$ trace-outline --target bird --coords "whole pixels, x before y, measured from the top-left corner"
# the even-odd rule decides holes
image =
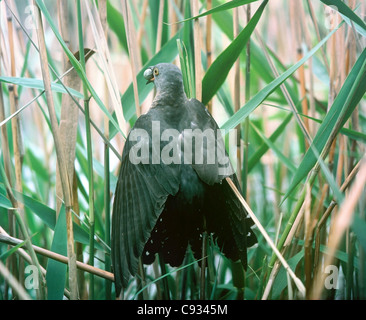
[[[229,177],[240,191],[239,182],[228,157],[223,139],[216,121],[204,105],[195,98],[188,99],[185,93],[181,71],[176,65],[169,63],[160,63],[145,69],[144,74],[147,84],[155,83],[156,93],[149,111],[139,117],[128,135],[123,149],[120,169],[115,192],[112,213],[111,254],[117,296],[128,285],[130,277],[136,275],[140,258],[143,264],[152,264],[157,253],[166,264],[176,267],[181,265],[189,246],[196,260],[201,260],[203,232],[206,232],[225,256],[233,261],[240,261],[246,271],[247,267],[247,249],[258,242],[252,227],[254,224],[230,187],[225,178]]]

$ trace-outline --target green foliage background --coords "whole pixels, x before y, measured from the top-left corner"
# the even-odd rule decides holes
[[[221,128],[228,130],[240,129],[241,145],[238,159],[236,145],[227,134],[226,142],[250,207],[284,256],[289,265],[306,287],[306,298],[312,298],[312,291],[318,284],[317,272],[325,269],[324,262],[337,234],[341,235],[332,262],[338,269],[339,288],[322,290],[322,299],[364,299],[366,295],[365,265],[366,231],[365,212],[366,200],[364,172],[365,160],[366,25],[364,20],[366,7],[362,1],[293,0],[289,1],[152,0],[46,1],[0,1],[1,36],[0,67],[1,154],[0,169],[0,263],[0,299],[66,299],[70,297],[70,281],[77,281],[79,299],[115,299],[114,287],[111,281],[84,271],[78,271],[77,279],[71,279],[67,265],[39,254],[32,254],[30,244],[67,256],[67,227],[62,192],[56,193],[58,155],[54,147],[55,129],[50,118],[42,70],[51,73],[52,95],[58,123],[63,121],[76,126],[75,133],[65,130],[64,140],[75,140],[74,181],[70,181],[74,201],[72,208],[75,249],[79,261],[110,272],[110,217],[119,164],[124,138],[136,120],[136,100],[144,113],[150,105],[154,92],[143,77],[144,68],[161,62],[175,62],[181,67],[188,97],[196,96],[197,83],[202,83],[202,100],[210,109]],[[215,246],[209,248],[205,291],[207,299],[291,299],[300,297],[297,287],[288,277],[284,268],[277,265],[276,256],[257,228],[259,244],[248,252],[249,270],[244,273],[240,266],[225,259]],[[200,268],[189,253],[181,269],[166,267],[171,299],[199,299]],[[160,270],[157,266],[144,268],[144,279],[132,279],[122,299],[158,299],[162,297]],[[44,269],[45,282],[40,284],[41,289],[25,288],[23,296],[16,290],[14,283],[24,288],[25,267],[36,262]],[[37,28],[41,28],[45,36],[49,67],[46,71],[40,61]],[[61,115],[65,104],[79,110],[76,122],[68,115]],[[7,246],[5,234],[21,240],[18,246]],[[24,260],[19,253],[21,247],[27,248],[31,261]],[[43,20],[42,28],[33,17],[38,9]],[[238,30],[234,32],[235,10],[238,16]],[[199,7],[198,17],[193,14],[193,4]],[[211,37],[213,47],[207,48],[207,39]],[[212,30],[207,28],[207,20],[212,19]],[[194,29],[195,22],[200,28],[200,37]],[[212,52],[212,64],[208,60],[207,51]],[[198,49],[201,57],[199,61],[194,56]],[[337,221],[346,221],[343,230]],[[352,211],[342,209],[352,203]],[[73,155],[66,153],[66,159],[73,159]],[[234,88],[239,78],[239,91]],[[250,21],[246,20],[250,7]],[[93,50],[90,58],[87,49]]]

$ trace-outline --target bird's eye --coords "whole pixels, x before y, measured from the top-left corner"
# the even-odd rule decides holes
[[[154,68],[153,73],[154,71],[154,76],[160,75],[159,74],[159,70],[156,68]]]

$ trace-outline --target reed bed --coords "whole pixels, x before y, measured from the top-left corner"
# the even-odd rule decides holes
[[[298,0],[284,1],[232,0],[133,0],[22,1],[6,0],[0,2],[0,266],[0,300],[25,299],[115,299],[110,252],[111,207],[125,138],[138,117],[150,108],[154,92],[143,78],[144,68],[161,62],[173,62],[181,67],[187,96],[199,98],[208,108],[226,134],[225,142],[242,187],[241,201],[256,218],[258,245],[248,251],[248,270],[222,256],[216,246],[207,247],[206,272],[202,271],[189,252],[181,268],[166,267],[165,273],[156,265],[140,267],[139,276],[131,280],[121,299],[162,299],[168,292],[171,299],[249,300],[272,299],[366,299],[366,158],[365,153],[366,131],[366,3],[359,0]]]

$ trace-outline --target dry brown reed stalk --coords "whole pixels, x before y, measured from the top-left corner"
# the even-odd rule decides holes
[[[35,0],[33,2],[35,8],[36,8],[35,12],[37,24],[37,35],[39,46],[39,50],[42,73],[48,110],[49,112],[51,126],[59,168],[65,206],[67,233],[67,249],[69,260],[69,276],[70,296],[72,300],[78,299],[77,273],[76,270],[76,258],[74,246],[73,223],[72,215],[71,211],[72,207],[72,187],[68,177],[66,161],[65,160],[65,150],[64,150],[61,142],[58,124],[53,101],[50,76],[48,66],[48,60],[44,35],[43,22],[42,23],[41,12]]]
[[[118,123],[123,133],[127,136],[127,125],[122,112],[123,109],[118,86],[107,42],[105,31],[105,27],[103,27],[102,23],[95,4],[95,2],[91,9],[88,1],[85,1],[85,7],[86,7],[95,44],[98,52],[98,56],[102,61],[101,67],[104,73],[104,79],[106,82],[109,94],[111,107],[107,109],[114,109],[116,114]],[[134,74],[134,79],[136,76]]]
[[[328,248],[327,252],[325,254],[324,266],[328,266],[332,264],[334,259],[334,256],[342,238],[347,229],[351,225],[355,207],[359,200],[366,184],[366,159],[365,155],[361,161],[361,165],[352,185],[349,193],[344,200],[334,221],[333,229],[329,235]],[[318,268],[314,281],[314,285],[311,294],[311,299],[321,299],[324,286],[325,274],[321,268]]]
[[[39,117],[35,117],[36,124],[40,131],[40,137],[42,140],[44,147],[46,159],[46,163],[49,163],[50,154],[54,150],[48,150],[46,142],[46,136],[44,133],[44,125],[42,121],[40,121]],[[98,134],[108,146],[118,159],[121,160],[121,155],[105,136],[103,134],[98,125],[91,119],[90,120],[91,124]],[[59,82],[83,114],[85,113],[84,109],[81,106],[76,99],[75,99],[61,80],[61,79],[74,69],[70,67],[60,78],[54,71],[54,74]],[[22,25],[19,20],[17,20],[21,27],[23,31],[37,51],[40,51],[36,45],[27,31]],[[89,52],[85,52],[85,57],[89,59],[89,55],[95,54],[93,53],[95,52],[89,49],[85,49]],[[39,96],[43,95],[44,91],[43,91],[34,98],[32,102],[38,100]],[[42,109],[44,108],[41,105],[38,106]],[[17,16],[12,15],[17,19]]]
[[[142,44],[142,37],[145,32],[144,27],[145,25],[145,21],[147,13],[148,4],[148,0],[144,0],[142,8],[141,15],[139,16],[140,26],[138,33],[137,38],[138,47],[141,48]],[[136,2],[133,1],[134,5]],[[136,7],[136,12],[138,12]]]
[[[104,33],[105,38],[107,35],[108,28],[107,17],[107,0],[101,0],[99,1],[98,2],[98,10],[100,22]]]
[[[314,262],[314,274],[316,274],[317,270],[321,267],[320,264],[320,251],[321,237],[321,233],[326,222],[333,210],[337,205],[337,202],[333,199],[320,219],[315,229],[316,238],[315,239]],[[362,162],[362,160],[360,160],[355,166],[348,176],[346,178],[341,187],[340,186],[340,191],[343,192],[346,190],[354,178],[358,173],[359,170]]]
[[[74,50],[73,49],[70,40],[70,15],[68,9],[68,3],[67,1],[57,0],[57,1],[58,23],[61,36],[67,46],[70,50],[72,52],[76,51]],[[66,55],[63,55],[63,62],[64,70],[66,70],[65,67],[67,63],[67,60]]]
[[[13,141],[14,158],[15,174],[15,186],[16,190],[22,193],[22,167],[23,157],[22,146],[22,142],[19,117],[17,116],[12,118],[11,122]],[[10,52],[10,73],[11,77],[16,77],[15,63],[15,48],[13,30],[13,25],[12,16],[7,6],[6,7],[8,31],[8,36]],[[18,98],[17,87],[14,85],[9,85],[9,91],[10,113],[12,114],[16,113],[18,108],[17,105]],[[22,204],[18,205],[23,208]]]
[[[40,285],[39,290],[36,291],[37,297],[40,299],[44,299],[45,295],[44,289],[45,287],[45,282],[44,273],[42,272],[42,268],[39,262],[34,250],[28,233],[24,222],[22,218],[22,214],[24,215],[24,211],[21,215],[20,212],[19,214],[20,209],[16,210],[17,209],[11,209],[13,210],[21,229],[21,232],[24,238],[25,238],[24,242],[26,246],[30,253],[30,263],[38,269]],[[6,186],[8,198],[9,198],[14,208],[17,203],[16,204],[15,198],[12,192],[8,184],[8,186]],[[0,231],[3,230],[0,226]]]
[[[22,240],[14,238],[9,236],[5,230],[0,226],[0,242],[6,243],[9,245],[17,245],[23,242],[22,241]],[[22,248],[21,247],[16,250],[16,252],[19,256],[30,264],[33,264],[32,259],[28,253]],[[44,269],[41,265],[40,268],[43,276],[47,275],[46,274],[46,269]],[[64,294],[68,299],[70,296],[69,291],[65,289],[64,290]],[[48,251],[52,254],[54,253],[50,251]],[[18,281],[21,283],[23,282]]]
[[[19,239],[15,240],[19,243],[15,244],[16,243],[14,241],[13,244],[6,242],[10,239],[17,239],[12,237],[0,226],[0,236],[2,240],[0,240],[0,241],[4,243],[8,243],[10,245],[16,245],[20,243],[23,241]],[[20,256],[26,261],[30,264],[32,264],[32,259],[28,253],[22,248],[21,247],[16,250],[16,253]],[[46,271],[41,265],[40,267],[41,271],[43,275],[46,275]]]
[[[76,265],[78,269],[79,269],[98,276],[107,280],[114,281],[114,277],[113,273],[108,272],[104,270],[97,268],[81,262],[77,260]],[[36,253],[67,265],[69,261],[68,257],[62,255],[48,250],[38,246],[32,245],[33,248]],[[23,241],[12,236],[8,236],[0,226],[0,242],[8,244],[14,246],[19,245]],[[17,249],[20,250],[22,249]]]
[[[324,205],[323,202],[319,202],[318,207],[316,212],[317,216],[317,220],[315,226],[314,225],[313,237],[315,233],[316,234],[314,246],[313,265],[313,271],[317,269],[318,264],[320,255],[320,244],[321,236],[323,235],[324,231],[323,229],[319,229],[319,226],[321,222],[322,216],[324,209],[323,210]],[[323,187],[321,200],[325,200],[327,195],[329,191],[329,185],[327,184],[323,184]]]
[[[311,283],[311,270],[312,266],[311,259],[311,240],[310,242],[312,230],[311,215],[311,188],[308,182],[306,185],[305,208],[304,213],[304,230],[305,228],[304,237],[305,241],[304,246],[304,258],[305,280],[305,286],[307,290],[307,294]]]
[[[308,64],[308,70],[311,70],[307,73],[308,77],[308,85],[309,89],[305,88],[305,94],[308,93],[309,103],[309,116],[316,118],[316,114],[315,96],[314,89],[314,75],[312,71],[313,69],[313,57],[310,57],[307,62]],[[304,37],[304,42],[307,48],[307,49],[311,48],[312,44],[309,28],[306,23],[307,20],[304,6],[306,5],[302,1],[300,8],[301,12],[302,30]],[[311,135],[311,136],[315,136],[316,131],[315,128],[315,122],[309,121],[308,129]]]
[[[13,23],[14,32],[15,40],[16,38],[18,42],[17,51],[24,55],[26,47],[24,40],[23,34],[21,28],[18,24],[14,23],[16,24]],[[11,13],[13,14],[14,11],[15,15],[19,16],[19,14],[17,6],[14,1],[11,3],[8,2],[8,0],[5,0],[6,6],[9,10],[11,7]]]
[[[77,131],[79,111],[72,98],[68,95],[63,95],[61,103],[61,111],[59,129],[62,146],[63,150],[65,150],[65,158],[68,177],[68,181],[73,181],[76,144]],[[64,85],[79,91],[81,87],[81,81],[74,69],[73,69],[64,77],[63,81]],[[61,207],[63,195],[59,172],[57,169],[56,184],[56,192],[57,196],[56,207],[56,211],[57,217]],[[69,70],[72,66],[69,60],[67,61],[64,68],[64,71]]]
[[[67,171],[69,181],[72,182],[72,188],[73,210],[76,214],[75,223],[80,225],[80,211],[78,201],[78,196],[75,169],[74,165],[75,159],[77,131],[79,114],[78,106],[69,94],[62,95],[60,122],[59,126],[61,142],[65,151]],[[72,45],[69,40],[71,37],[69,25],[70,15],[68,9],[67,2],[63,1],[58,1],[58,17],[61,35],[70,51],[74,52]],[[63,55],[63,71],[65,75],[63,78],[64,85],[77,91],[81,90],[81,81],[77,73],[72,66],[66,55]],[[61,208],[63,196],[62,188],[59,171],[57,168],[56,173],[56,212],[57,218]],[[84,297],[85,287],[85,278],[82,272],[77,272],[78,286],[80,297]],[[82,243],[76,242],[75,246],[76,260],[83,261]],[[92,55],[86,55],[86,60]]]
[[[126,0],[122,0],[122,12],[124,20],[125,27],[128,47],[129,55],[131,62],[132,79],[133,85],[135,102],[136,116],[140,118],[141,112],[139,101],[137,83],[136,77],[137,75],[137,70],[141,70],[141,66],[140,55],[136,43],[135,39],[136,39],[134,24],[133,23],[129,6],[129,2]]]
[[[346,29],[347,30],[347,34],[345,42],[346,51],[345,52],[345,57],[344,70],[345,76],[348,75],[352,67],[356,61],[356,42],[355,35],[352,28],[348,26]],[[356,145],[355,140],[351,139],[344,135],[339,136],[343,139],[340,142],[344,143],[343,151],[338,154],[342,155],[344,176],[348,176],[349,173],[353,165],[353,156],[356,150]],[[360,130],[358,125],[359,113],[359,109],[360,108],[356,107],[350,118],[346,123],[345,126],[350,126],[352,123],[352,127],[356,130]],[[349,2],[350,8],[355,9],[355,0]],[[350,155],[345,151],[350,150]],[[341,176],[338,183],[341,184]],[[341,175],[341,171],[337,174]]]
[[[200,101],[202,100],[202,79],[203,75],[201,59],[201,32],[199,19],[195,19],[194,22],[194,49],[195,71],[195,79],[196,97],[194,97]],[[196,17],[199,13],[199,0],[191,0],[192,15]]]
[[[340,50],[337,48],[345,48],[344,27],[342,27],[334,34],[330,40],[331,41],[330,62],[330,77],[329,92],[328,109],[331,107],[346,77],[345,54],[345,50]],[[343,168],[343,143],[341,134],[334,138],[333,142],[330,147],[329,156],[329,167],[331,172],[333,170],[335,161],[337,165],[336,169],[336,178],[338,181],[338,185],[341,185],[340,181]],[[328,234],[331,234],[333,229],[337,212],[337,208],[336,208],[331,216],[331,220]],[[335,28],[342,20],[341,16],[333,10],[331,14],[335,15],[334,24],[331,28]],[[335,160],[336,156],[336,151],[337,143],[338,141],[338,161]],[[338,259],[336,263],[339,263]]]
[[[11,119],[13,154],[15,174],[15,188],[18,192],[23,193],[22,174],[22,168],[24,153],[23,148],[22,137],[20,127],[20,118],[16,116]],[[17,33],[14,33],[14,29],[12,15],[8,5],[5,5],[6,10],[8,33],[8,40],[10,52],[10,73],[11,77],[16,77],[15,39]],[[16,85],[9,85],[9,95],[10,113],[15,114],[18,110],[18,91]],[[15,265],[15,260],[12,260],[14,269],[13,272],[18,268],[19,279],[20,283],[24,283],[24,260],[20,259],[18,266]],[[16,202],[18,210],[24,221],[24,205],[20,202]],[[21,231],[18,226],[19,233]]]
[[[317,209],[314,214],[311,215],[309,221],[309,227],[305,222],[305,227],[309,228],[305,234],[305,243],[304,250],[311,250],[310,246],[312,242],[312,238],[314,234],[314,230],[317,230],[316,235],[314,261],[315,269],[320,250],[320,236],[319,229],[321,230],[320,224],[322,227],[326,220],[324,216],[328,217],[331,211],[335,207],[336,203],[334,201],[334,205],[331,205],[321,219],[318,225],[317,224],[321,210],[323,207],[323,203],[329,188],[327,184],[323,188],[322,195],[318,204]],[[295,237],[300,237],[300,233],[303,219],[306,208],[310,206],[311,200],[309,193],[311,188],[308,183],[306,186],[306,195],[309,197],[303,203],[289,232],[284,243],[281,253],[284,255],[291,245],[292,245],[295,234],[299,234]],[[279,261],[276,262],[272,270],[263,295],[262,299],[267,299],[268,297],[275,278],[279,271]],[[358,166],[356,166],[340,189],[343,193],[358,170]],[[305,252],[305,260],[312,257]],[[305,261],[305,263],[308,268],[311,266],[309,261]],[[307,282],[306,290],[313,285]],[[311,272],[308,269],[308,280]],[[309,296],[309,292],[307,290],[307,297]],[[293,252],[296,247],[292,247]],[[305,247],[308,243],[308,248]]]
[[[138,37],[137,45],[138,43],[138,48],[142,49],[142,37],[145,37],[144,38],[145,43],[149,43],[149,38],[147,33],[145,29],[145,21],[147,16],[148,10],[149,0],[144,0],[142,11],[140,16],[139,14],[140,23],[140,27],[138,35],[139,36],[141,32],[141,36],[139,39]],[[149,58],[153,56],[153,54],[152,50],[150,46],[145,46],[145,49]],[[171,29],[172,33],[173,32],[175,28],[173,26]],[[175,12],[174,15],[172,16],[175,16]],[[141,64],[142,66],[142,61]]]
[[[212,44],[212,16],[208,15],[206,19],[206,46],[207,66],[208,70],[212,63],[212,49],[213,51]],[[207,0],[206,9],[208,11],[212,9],[212,0]],[[211,100],[207,103],[207,107],[210,113],[212,114],[212,100]]]
[[[12,187],[9,181],[6,176],[5,171],[2,166],[0,166],[1,174],[4,179],[4,184],[8,199],[9,199],[13,207],[9,211],[9,228],[10,232],[14,232],[15,222],[11,221],[10,218],[16,220],[20,229],[20,231],[25,240],[24,241],[25,244],[30,253],[31,257],[32,264],[37,268],[39,275],[40,282],[40,286],[36,293],[39,299],[44,299],[45,294],[44,290],[45,284],[45,280],[42,273],[40,264],[36,255],[33,249],[27,227],[25,224],[23,217],[24,217],[24,213],[22,208],[17,206],[17,202],[14,196]],[[13,223],[13,225],[10,224]]]
[[[275,280],[275,278],[279,271],[281,266],[281,264],[277,261],[274,265],[269,276],[268,277],[267,283],[265,288],[263,291],[261,298],[261,300],[266,300],[268,299],[272,288]]]
[[[294,35],[293,35],[296,52],[296,60],[298,61],[303,58],[303,51],[302,47],[303,41],[303,31],[302,33],[303,28],[302,24],[305,20],[299,9],[301,6],[301,2],[292,1],[288,4],[290,4],[290,16],[291,20],[293,20],[292,24],[293,28],[292,28]],[[308,106],[306,96],[305,70],[305,65],[301,65],[298,70],[298,74],[300,85],[300,98],[302,99],[301,103],[302,107],[302,112],[305,116],[308,116]],[[306,117],[303,120],[305,128],[309,131],[309,119]],[[309,147],[308,141],[305,141],[306,149]]]
[[[312,2],[308,0],[307,2],[309,9],[310,16],[314,25],[316,35],[318,42],[322,40],[321,39],[319,28],[314,10]],[[324,66],[326,67],[328,75],[330,72],[330,68],[328,60],[326,56],[326,52],[324,47],[323,46],[320,48]]]
[[[330,82],[329,85],[328,106],[328,110],[332,106],[334,101],[343,82],[343,76],[341,80],[340,74],[345,74],[340,71],[344,68],[344,64],[339,52],[344,50],[338,50],[338,48],[343,48],[343,36],[344,28],[342,27],[330,38],[330,69],[329,78]],[[330,172],[333,169],[334,157],[336,146],[337,139],[334,139],[329,151],[329,162]],[[333,23],[331,27],[332,31],[341,21],[340,15],[332,10],[330,14],[334,15],[336,17],[332,21]]]
[[[11,165],[8,135],[6,125],[2,125],[4,126],[1,126],[1,146],[4,160],[4,166],[5,172],[10,183],[12,184],[11,169]],[[0,86],[0,122],[3,122],[5,119],[5,109],[3,97],[3,92],[1,84]],[[6,61],[4,56],[3,58],[2,42],[3,44],[3,33],[1,29],[0,31],[0,60],[1,58],[5,61]],[[2,74],[1,69],[2,64],[0,62],[0,74]]]
[[[12,176],[11,159],[6,125],[1,126],[1,147],[3,152],[4,162],[4,169],[8,180],[12,185]],[[2,86],[0,84],[0,118],[1,122],[5,120],[5,107],[4,103]],[[15,218],[13,213],[10,210],[8,213],[9,230],[13,235],[14,233],[13,231],[15,223]],[[4,56],[2,48],[3,38],[3,33],[1,28],[0,30],[0,59],[6,60]],[[10,257],[6,262],[6,267],[9,268],[14,269],[15,265],[15,261],[14,257]],[[5,284],[4,292],[5,290],[4,298],[8,300],[7,282]],[[1,70],[1,64],[0,62],[0,72]],[[1,15],[1,9],[0,12]]]
[[[281,253],[283,256],[287,252],[292,244],[292,241],[302,222],[305,208],[305,202],[304,202],[301,207],[291,228],[287,236],[282,248]],[[262,297],[262,301],[268,299],[272,286],[277,275],[280,270],[281,262],[280,260],[277,260],[271,272],[265,288],[264,293]]]
[[[355,63],[357,58],[357,44],[354,30],[352,28],[348,27],[346,58],[346,74],[350,74],[349,73],[352,67]],[[346,139],[346,141],[350,140],[348,143],[350,144],[348,157],[345,153],[344,157],[346,161],[344,166],[345,176],[347,176],[354,164],[356,151],[358,147],[360,154],[365,153],[364,145],[360,145],[353,139]],[[359,292],[365,292],[364,287],[365,282],[364,278],[365,272],[365,252],[362,247],[361,243],[358,244],[359,260],[359,269],[358,267],[359,280],[358,284],[359,288]],[[359,122],[360,116],[359,114],[360,110],[357,106],[351,116],[349,123],[351,123],[354,130],[360,131]],[[356,0],[349,0],[349,6],[353,11],[356,6]],[[365,213],[361,213],[360,218],[365,219]],[[363,299],[365,295],[361,294],[360,298]],[[353,256],[351,252],[348,256]]]
[[[108,145],[105,142],[103,151],[104,155],[104,177],[105,181],[104,188],[104,209],[105,241],[108,246],[110,246],[110,227],[110,199],[111,195],[110,188],[110,180],[109,176],[110,168],[110,153]],[[104,34],[104,36],[107,40],[108,33],[107,12],[107,0],[103,0],[98,2],[98,9],[100,20]],[[110,133],[109,130],[109,119],[105,114],[103,118],[104,126],[104,133],[105,137],[109,140]],[[111,300],[111,288],[112,284],[111,281],[105,281],[105,297],[107,300]],[[103,101],[105,105],[109,105],[109,97],[107,81],[104,79],[104,93]],[[109,272],[111,269],[111,262],[109,258],[105,256],[105,270]]]
[[[157,33],[155,49],[155,53],[159,52],[161,48],[162,37],[163,27],[163,21],[165,6],[165,1],[160,1],[159,7],[158,20]]]
[[[328,192],[329,185],[324,183],[320,197],[314,205],[312,212],[306,222],[305,226],[304,251],[304,258],[305,272],[307,295],[308,299],[312,283],[312,279],[313,271],[315,267],[314,261],[316,261],[320,251],[314,251],[314,255],[312,252],[312,247],[314,236],[314,232],[317,224],[324,204],[323,204]]]
[[[340,133],[338,140],[338,159],[336,171],[336,179],[337,185],[341,185],[344,166],[344,161],[345,161],[344,157],[345,151],[345,137],[341,134]]]
[[[305,67],[303,64],[299,69],[300,90],[300,96],[302,100],[302,112],[305,116],[309,115],[308,109],[309,111],[309,109],[306,96],[306,92],[305,73]],[[303,50],[299,48],[297,52],[298,54],[297,56],[298,60],[302,59],[303,57]],[[308,131],[309,129],[309,120],[306,116],[303,120],[304,121],[305,129],[306,127]],[[309,145],[307,141],[304,141],[308,149]]]
[[[305,297],[305,293],[306,291],[304,286],[300,279],[296,276],[281,253],[280,253],[262,225],[253,212],[233,182],[230,178],[226,178],[226,180],[229,185],[234,192],[236,196],[243,206],[250,217],[258,228],[261,233],[282,264],[285,269],[294,282],[296,286],[299,291],[299,297]]]
[[[24,223],[24,205],[18,202],[13,195],[12,189],[14,186],[18,191],[22,192],[22,160],[23,156],[22,149],[22,142],[17,114],[18,96],[16,86],[10,84],[9,91],[10,114],[13,140],[13,148],[14,156],[16,181],[14,183],[10,152],[9,147],[10,143],[8,139],[6,124],[1,127],[2,137],[2,148],[4,160],[5,182],[7,193],[14,209],[9,210],[9,230],[11,234],[16,234],[16,220],[18,220],[19,231],[26,240],[26,245],[30,247],[30,242],[26,227]],[[5,63],[10,60],[10,68],[6,68],[8,73],[14,77],[16,76],[15,65],[15,46],[16,36],[13,32],[13,23],[11,11],[9,4],[5,2],[7,26],[8,28],[8,39],[10,51],[10,57],[4,57],[4,53],[2,50],[2,45],[0,45],[0,55]],[[24,271],[23,273],[24,264],[22,258],[17,267],[14,257],[10,257],[6,263],[10,268],[14,274],[19,274],[18,279],[23,284]],[[0,101],[1,119],[5,121],[5,109],[2,88],[0,88]],[[41,274],[41,288],[37,292],[37,296],[42,299],[44,296],[44,279]],[[34,252],[31,252],[31,263],[37,267],[40,272],[40,266],[37,258]],[[3,43],[2,29],[1,34],[0,43]]]
[[[11,181],[12,180],[11,175],[11,165],[10,154],[8,136],[7,132],[6,125],[2,125],[4,126],[1,126],[1,143],[2,153],[4,160],[4,167],[6,175],[9,181]],[[0,122],[3,122],[5,119],[5,110],[4,106],[3,93],[2,86],[0,86]],[[0,58],[1,56],[1,44],[0,46]]]

